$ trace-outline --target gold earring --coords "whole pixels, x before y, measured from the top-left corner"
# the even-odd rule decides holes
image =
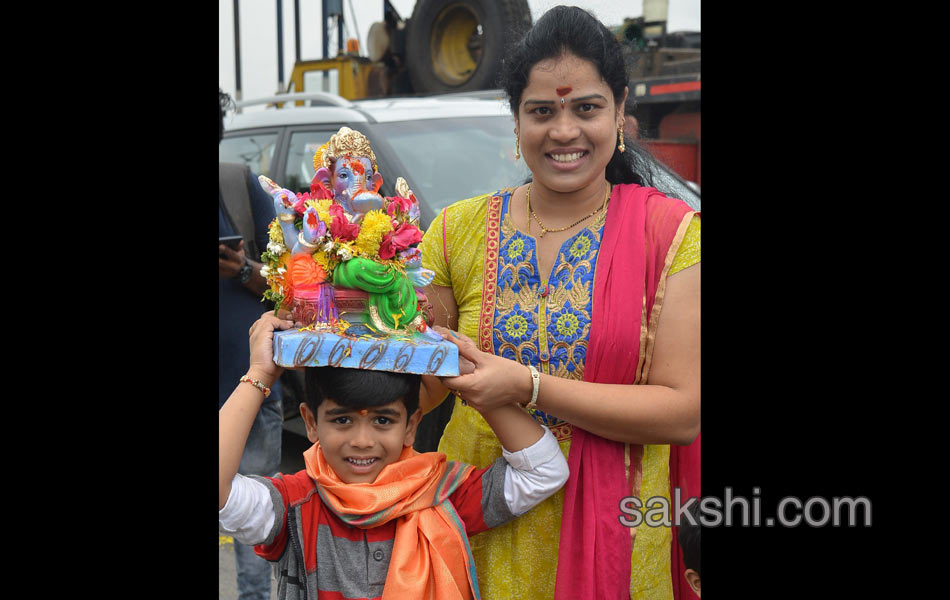
[[[516,130],[515,129],[516,137],[516,151],[515,156],[516,160],[521,158],[520,157],[520,133]]]
[[[622,154],[625,150],[625,146],[623,134],[623,126],[622,122],[618,128],[618,132],[619,142],[618,149]]]

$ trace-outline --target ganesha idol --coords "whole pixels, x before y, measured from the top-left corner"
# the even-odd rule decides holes
[[[366,136],[345,126],[314,154],[314,175],[308,194],[296,194],[263,176],[259,178],[262,187],[273,197],[277,217],[269,226],[269,243],[261,258],[265,265],[262,272],[271,287],[263,295],[294,314],[294,319],[306,326],[357,326],[388,334],[426,332],[427,328],[423,308],[429,306],[422,289],[431,282],[434,273],[422,268],[418,245],[423,235],[418,226],[420,205],[402,177],[397,180],[395,197],[384,197],[379,192],[384,178],[377,170],[376,158]]]

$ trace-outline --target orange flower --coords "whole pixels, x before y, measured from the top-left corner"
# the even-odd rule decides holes
[[[287,269],[285,283],[286,287],[290,289],[314,289],[327,279],[327,272],[308,254],[297,254],[292,256]]]

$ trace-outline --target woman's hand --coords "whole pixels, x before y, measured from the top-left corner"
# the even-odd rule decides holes
[[[250,364],[248,372],[249,377],[260,380],[265,386],[269,387],[277,380],[284,369],[276,364],[273,357],[273,334],[275,330],[287,330],[294,326],[294,322],[290,320],[289,315],[284,310],[285,318],[279,318],[270,311],[263,314],[260,319],[253,324],[249,331],[250,359]]]
[[[468,405],[482,413],[513,403],[524,404],[530,400],[532,391],[532,382],[530,372],[525,366],[511,360],[480,351],[472,340],[465,335],[434,325],[435,330],[458,347],[460,368],[460,376],[440,378],[443,384],[455,393]]]

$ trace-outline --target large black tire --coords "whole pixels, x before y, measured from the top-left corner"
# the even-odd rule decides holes
[[[531,18],[527,0],[418,0],[409,21],[406,54],[406,62],[413,87],[416,93],[434,93],[470,91],[497,87],[497,77],[506,46],[530,28]]]

